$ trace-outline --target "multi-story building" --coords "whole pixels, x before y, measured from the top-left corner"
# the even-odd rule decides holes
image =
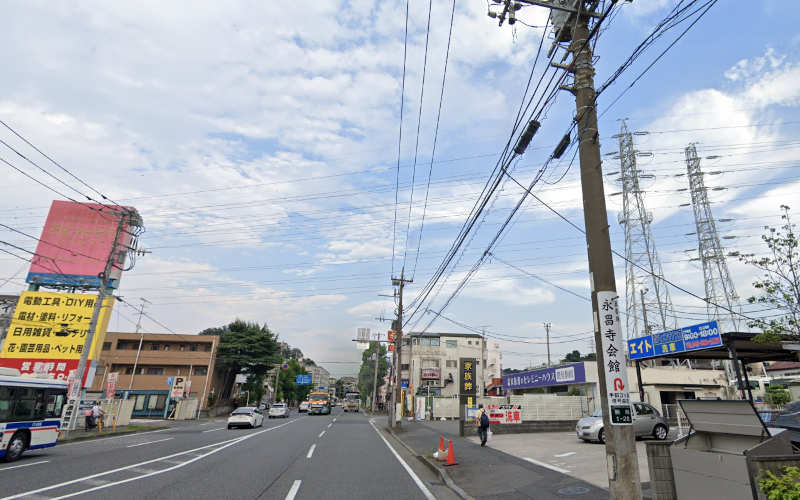
[[[199,398],[202,409],[208,406],[209,395],[221,393],[223,381],[220,373],[215,373],[215,351],[219,340],[218,336],[199,335],[118,333],[107,332],[96,372],[90,391],[97,393],[105,390],[108,373],[117,372],[116,396],[123,398],[136,398],[133,416],[162,416],[166,405],[169,389],[168,378],[183,375],[189,384],[189,397]]]
[[[315,364],[304,364],[304,368],[312,375],[312,391],[328,390],[330,375],[327,370]]]
[[[416,394],[427,394],[448,396],[457,395],[458,389],[459,358],[473,358],[478,360],[477,378],[481,383],[482,393],[492,385],[494,379],[501,377],[502,371],[502,358],[498,343],[489,341],[477,334],[455,333],[420,333],[412,332],[404,335],[400,363],[400,374],[403,385]]]

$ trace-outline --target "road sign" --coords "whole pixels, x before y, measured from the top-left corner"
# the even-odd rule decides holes
[[[296,376],[296,385],[311,385],[312,381],[311,379],[311,375],[305,374],[301,374]]]
[[[391,343],[395,342],[395,338],[396,334],[395,331],[391,330],[388,330],[387,335],[387,339],[389,343]]]
[[[717,347],[722,345],[721,333],[716,320],[679,329],[627,340],[629,358],[632,360],[657,357],[683,352],[687,352]]]
[[[188,397],[191,393],[191,386],[192,382],[190,379],[185,382],[185,395]]]
[[[621,326],[619,318],[618,299],[616,292],[610,291],[597,292],[597,299],[599,310],[599,327],[601,331],[605,378],[610,418],[612,425],[632,425],[632,414],[627,377],[627,367],[624,351],[625,345],[621,332]]]
[[[114,399],[115,392],[116,386],[118,379],[118,372],[110,372],[107,378],[106,395],[106,399]]]
[[[289,369],[289,365],[288,363],[284,363],[283,365],[282,363],[281,369],[284,370],[284,371]]]
[[[166,385],[171,388],[174,380],[174,377],[167,377],[166,381]]]
[[[357,349],[361,350],[365,350],[369,348],[370,334],[370,328],[357,328],[357,337],[358,342],[356,343]]]
[[[174,377],[173,383],[171,389],[170,395],[172,399],[184,397],[183,396],[185,389],[185,384],[186,380],[183,376]]]

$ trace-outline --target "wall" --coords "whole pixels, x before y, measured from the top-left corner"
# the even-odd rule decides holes
[[[197,408],[198,400],[195,398],[187,398],[179,401],[176,406],[175,413],[173,417],[174,420],[186,420],[195,418],[197,414]]]
[[[483,404],[486,409],[489,405],[502,404],[517,404],[522,405],[522,422],[567,421],[572,422],[570,430],[574,428],[576,421],[592,412],[594,408],[588,398],[577,396],[562,396],[547,394],[526,394],[526,395],[503,397],[486,397],[476,398],[476,404]],[[448,418],[457,418],[459,415],[458,398],[446,397],[433,397],[433,414],[436,419],[443,417]]]
[[[125,426],[130,424],[132,412],[133,410],[135,401],[132,399],[126,400],[116,399],[113,405],[110,401],[101,403],[101,406],[105,414],[104,421],[104,426],[109,429],[113,424],[113,417],[116,413],[116,426]]]

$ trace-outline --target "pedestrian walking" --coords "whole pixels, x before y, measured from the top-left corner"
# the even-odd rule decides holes
[[[478,414],[475,420],[476,424],[477,430],[478,435],[481,441],[481,446],[485,447],[488,438],[489,426],[489,418],[482,404],[479,404],[479,409]]]
[[[101,406],[96,402],[91,410],[92,416],[94,422],[94,426],[99,428],[102,432],[102,423],[104,412]]]
[[[92,408],[89,408],[84,411],[85,423],[85,427],[86,431],[88,431],[94,427],[94,424]]]

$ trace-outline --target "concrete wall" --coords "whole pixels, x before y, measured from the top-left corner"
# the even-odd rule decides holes
[[[591,413],[593,409],[588,398],[580,396],[562,396],[550,394],[527,394],[516,396],[509,396],[509,403],[522,405],[522,421],[557,420],[577,420]]]
[[[535,421],[523,422],[519,424],[492,424],[490,427],[493,433],[498,434],[532,433],[539,432],[557,432],[574,431],[577,424],[577,420],[543,420]]]
[[[120,399],[116,399],[113,403],[109,401],[100,403],[105,415],[104,420],[104,427],[111,427],[113,424],[113,418],[116,414],[116,425],[121,426],[130,425],[131,417],[134,406],[135,400],[133,399],[124,400]]]
[[[177,403],[174,416],[174,420],[183,420],[192,419],[196,417],[198,401],[196,398],[188,398],[181,400]]]

